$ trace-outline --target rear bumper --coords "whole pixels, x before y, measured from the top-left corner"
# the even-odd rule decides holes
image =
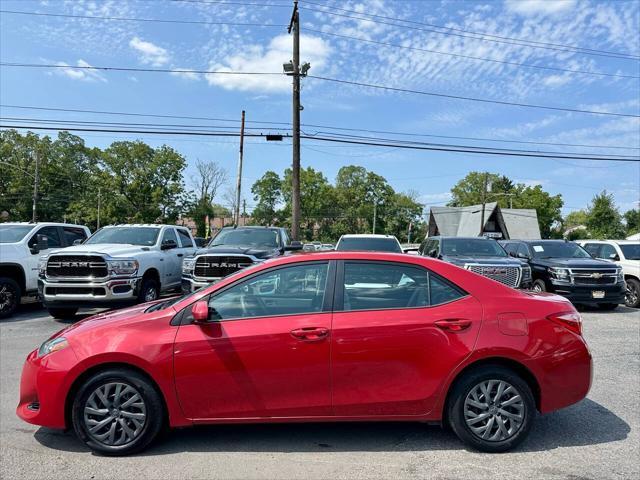
[[[602,285],[586,286],[580,285],[553,283],[553,292],[557,294],[565,297],[573,303],[587,303],[600,304],[604,303],[611,304],[624,304],[626,288],[623,281],[614,285]],[[594,298],[593,292],[604,292],[604,297],[600,298]]]
[[[41,277],[38,281],[38,294],[45,306],[92,307],[123,305],[134,303],[137,299],[141,280],[140,276],[131,278],[120,278],[97,282],[79,282],[51,281]]]

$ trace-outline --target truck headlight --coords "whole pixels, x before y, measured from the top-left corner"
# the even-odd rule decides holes
[[[186,258],[183,260],[182,267],[182,273],[186,275],[192,275],[194,270],[195,264],[195,258]]]
[[[570,280],[570,274],[568,269],[566,268],[560,268],[550,267],[549,270],[550,273],[554,279],[565,282],[569,282]]]
[[[117,260],[107,260],[106,264],[107,263],[109,271],[117,275],[132,275],[136,273],[139,267],[138,261],[133,259],[119,259]]]
[[[48,258],[47,255],[43,255],[39,257],[38,266],[38,270],[40,275],[45,275],[46,271],[47,262]]]
[[[621,282],[625,281],[624,276],[623,270],[622,268],[618,268],[616,273],[617,275],[617,282]]]
[[[523,266],[522,269],[522,281],[523,281],[527,282],[531,280],[532,277],[531,272],[531,268],[528,266]]]
[[[56,338],[48,340],[43,343],[38,350],[38,357],[41,357],[50,353],[61,350],[68,347],[68,342],[66,338],[62,337],[56,337]]]

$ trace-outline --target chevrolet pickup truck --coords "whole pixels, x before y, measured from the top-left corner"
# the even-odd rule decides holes
[[[187,228],[170,225],[139,224],[135,225],[118,225],[105,227],[98,231],[82,244],[59,250],[55,250],[40,258],[38,288],[39,294],[45,306],[54,318],[66,318],[74,316],[79,308],[113,307],[156,300],[164,292],[180,289],[182,262],[185,257],[192,255],[196,248],[191,234]]]

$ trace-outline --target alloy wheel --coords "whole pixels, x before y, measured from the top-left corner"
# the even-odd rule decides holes
[[[94,440],[106,446],[120,446],[129,444],[138,438],[142,433],[147,422],[147,409],[142,396],[138,390],[129,384],[118,382],[109,382],[98,387],[91,393],[84,407],[84,422],[87,433]]]
[[[158,297],[157,291],[155,287],[151,287],[146,290],[144,297],[144,301],[147,302],[153,301],[157,299]]]
[[[10,284],[2,283],[0,286],[0,313],[9,312],[13,307],[16,301],[16,293]]]
[[[464,416],[467,427],[474,435],[483,440],[492,441],[502,441],[510,439],[518,432],[524,421],[526,413],[523,399],[514,386],[503,380],[485,380],[472,388],[466,397],[464,404]]]
[[[635,283],[630,282],[626,282],[625,303],[628,306],[634,306],[637,304],[640,293]]]

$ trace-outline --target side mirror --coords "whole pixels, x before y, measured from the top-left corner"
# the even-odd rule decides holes
[[[82,239],[78,239],[74,240],[74,241],[72,245],[80,245],[84,242],[83,241]]]
[[[435,249],[433,249],[429,251],[428,254],[429,257],[436,258],[437,256],[437,250]]]
[[[40,252],[49,248],[48,238],[46,235],[38,234],[36,236],[36,243],[31,249],[31,253],[36,254]]]
[[[162,250],[167,250],[177,248],[177,242],[174,240],[170,239],[162,242],[161,247]]]
[[[194,323],[199,324],[203,324],[208,322],[209,318],[209,307],[207,301],[199,301],[194,304],[191,311],[194,321]]]
[[[518,252],[516,255],[517,258],[520,258],[526,260],[530,260],[530,257],[528,255]]]
[[[619,255],[616,253],[614,253],[609,255],[609,259],[613,261],[619,261],[620,259]]]
[[[284,249],[286,251],[295,251],[302,250],[303,246],[302,242],[298,241],[292,241],[289,245],[285,246]]]

